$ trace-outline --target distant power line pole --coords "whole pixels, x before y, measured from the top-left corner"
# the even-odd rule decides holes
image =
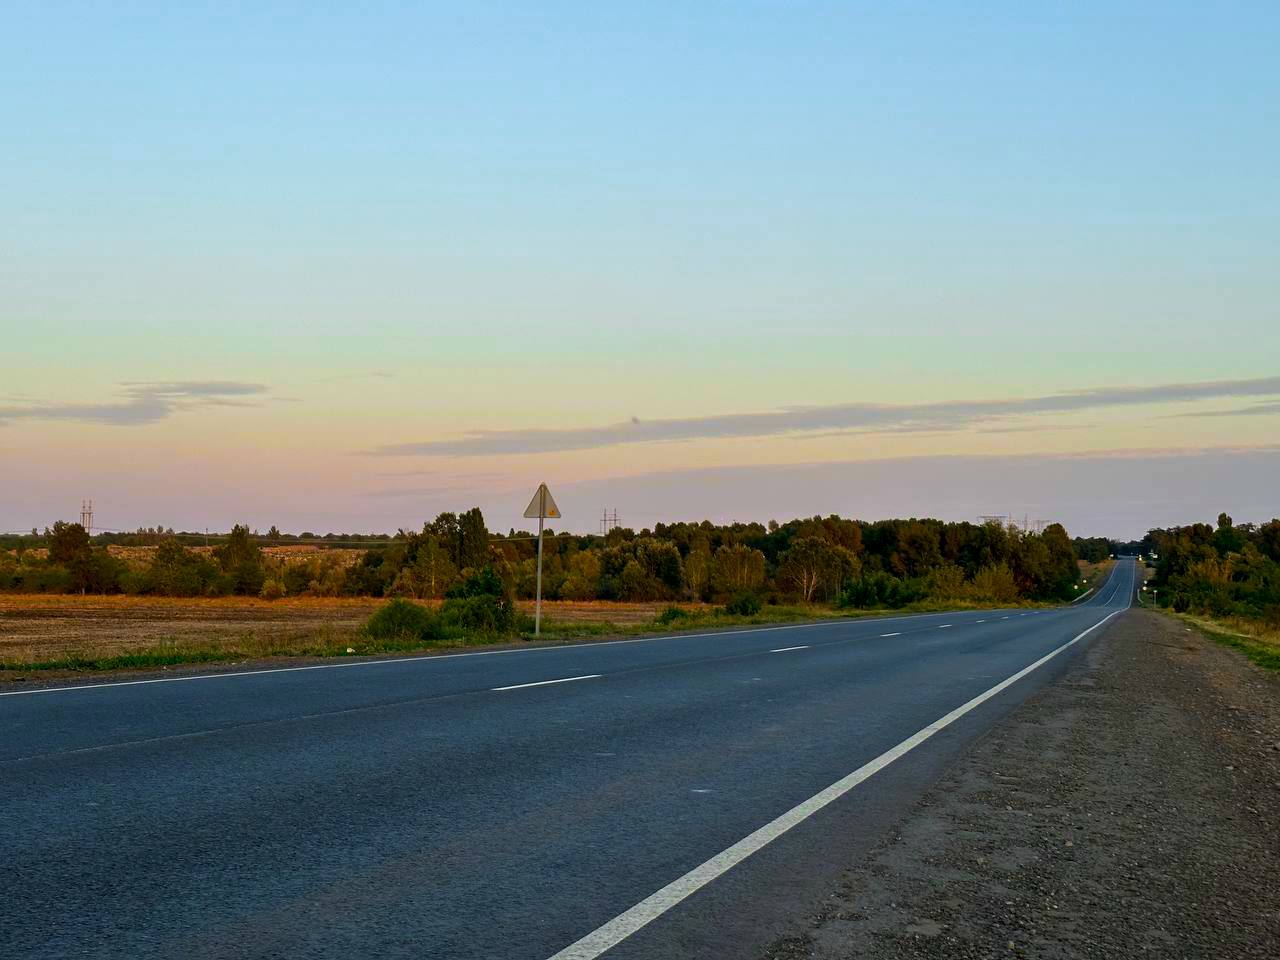
[[[619,525],[619,517],[615,507],[611,515],[607,509],[602,510],[602,516],[600,520],[600,536],[607,536],[608,532]]]
[[[92,500],[82,500],[82,504],[80,524],[85,531],[91,535],[93,524],[93,505]]]

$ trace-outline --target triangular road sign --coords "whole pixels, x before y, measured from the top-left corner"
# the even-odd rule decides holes
[[[544,482],[539,487],[523,514],[525,518],[535,519],[542,518],[560,518],[561,514],[547,486]]]

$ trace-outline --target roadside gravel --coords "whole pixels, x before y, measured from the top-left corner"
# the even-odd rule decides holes
[[[847,871],[839,889],[815,909],[802,935],[775,944],[763,955],[766,960],[977,957],[1095,958],[1123,957],[1280,958],[1280,679],[1165,616],[1136,609],[1122,616],[1054,683],[1029,700],[979,741],[870,856]]]

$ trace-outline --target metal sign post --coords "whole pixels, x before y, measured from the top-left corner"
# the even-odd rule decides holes
[[[543,545],[544,521],[548,518],[559,518],[561,515],[545,483],[541,483],[523,516],[527,518],[538,518],[536,594],[535,617],[535,637],[540,635],[542,591]]]

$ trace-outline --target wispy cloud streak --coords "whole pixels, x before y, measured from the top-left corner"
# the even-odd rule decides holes
[[[1257,403],[1250,406],[1236,409],[1191,412],[1169,415],[1178,418],[1216,418],[1246,416],[1275,415],[1280,414],[1280,401],[1273,401],[1269,402]]]
[[[254,401],[267,393],[268,387],[262,384],[233,381],[190,381],[144,382],[129,381],[121,384],[121,400],[102,403],[25,403],[0,406],[0,425],[19,420],[48,421],[68,421],[117,426],[134,426],[152,424],[166,419],[179,411],[201,407],[254,405]]]
[[[559,452],[598,448],[623,444],[759,437],[827,431],[890,432],[961,429],[1015,418],[1118,406],[1187,402],[1214,398],[1280,395],[1280,376],[1263,378],[1167,384],[1147,387],[1093,389],[1027,398],[912,404],[857,403],[789,408],[767,412],[644,421],[638,419],[595,427],[563,429],[476,431],[459,438],[387,445],[371,450],[374,455],[461,457]]]

